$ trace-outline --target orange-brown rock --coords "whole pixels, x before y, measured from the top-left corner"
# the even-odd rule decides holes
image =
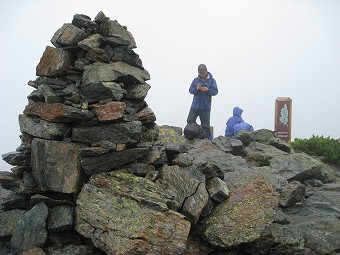
[[[125,112],[126,106],[124,102],[109,102],[105,104],[95,104],[90,106],[89,108],[93,111],[100,122],[107,122],[111,121],[116,120],[123,117]]]
[[[35,102],[31,102],[24,108],[24,114],[35,116],[39,116],[40,118],[50,122],[56,122],[77,123],[83,120],[88,120],[93,118],[94,114],[90,111],[77,108],[59,103],[51,103]]]
[[[62,49],[59,48],[57,49],[50,46],[47,46],[41,58],[39,63],[36,68],[36,75],[39,76],[57,76],[65,74],[65,73],[72,63],[73,62],[73,58],[71,53]]]

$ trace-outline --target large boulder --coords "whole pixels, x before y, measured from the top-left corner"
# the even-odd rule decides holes
[[[32,167],[33,175],[40,189],[44,191],[53,191],[65,193],[75,193],[79,191],[81,187],[84,178],[80,163],[80,149],[85,145],[72,143],[67,143],[59,141],[38,139],[39,138],[34,138],[32,142]]]
[[[85,184],[77,200],[75,229],[82,235],[91,239],[95,246],[103,250],[108,254],[182,254],[185,248],[185,244],[190,230],[190,222],[186,221],[182,215],[169,209],[168,205],[172,204],[171,197],[165,193],[158,187],[154,183],[142,178],[130,174],[119,172],[104,173],[106,174],[93,175],[88,183]]]
[[[239,188],[231,192],[229,199],[217,206],[213,211],[204,221],[201,226],[203,236],[211,245],[224,248],[232,247],[244,243],[248,243],[260,238],[262,233],[267,227],[271,225],[275,218],[276,210],[278,202],[278,196],[268,182],[264,179],[242,176],[244,177],[238,181]]]
[[[328,166],[320,161],[313,158],[312,157],[302,153],[292,153],[292,154],[277,156],[269,160],[271,167],[277,169],[281,175],[285,177],[289,181],[298,181],[303,182],[310,179],[317,179],[325,183],[333,182],[337,179],[332,169]]]
[[[158,184],[168,193],[174,197],[175,209],[182,213],[184,215],[193,223],[197,223],[201,214],[203,210],[206,206],[208,202],[209,195],[205,187],[205,183],[199,180],[193,178],[188,172],[181,169],[176,165],[174,166],[170,166],[164,165],[160,174],[162,176],[155,182]]]

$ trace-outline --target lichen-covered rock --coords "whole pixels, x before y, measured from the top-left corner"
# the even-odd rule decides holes
[[[259,142],[264,144],[268,144],[274,139],[275,139],[273,131],[266,129],[260,129],[251,133],[250,136],[251,140],[254,141]]]
[[[278,149],[273,146],[256,142],[252,142],[243,150],[245,150],[246,156],[247,161],[253,163],[251,164],[262,166],[269,165],[269,160],[276,156],[287,155],[288,153]]]
[[[239,188],[233,191],[230,195],[229,199],[215,208],[213,212],[209,215],[202,225],[203,236],[211,245],[226,248],[254,241],[260,237],[263,230],[273,222],[278,201],[278,195],[265,179],[243,176],[243,178],[239,180]]]
[[[177,132],[172,128],[170,127],[163,126],[159,127],[159,140],[164,144],[186,144],[186,140],[182,135]]]
[[[176,210],[178,210],[184,215],[193,223],[197,222],[203,210],[208,202],[209,195],[205,187],[205,183],[199,180],[192,178],[189,172],[181,170],[177,165],[171,166],[164,165],[161,171],[161,178],[156,182],[165,190],[174,197],[175,206]]]
[[[336,176],[334,175],[334,171],[328,166],[320,161],[313,158],[312,157],[302,153],[293,153],[291,154],[278,156],[273,158],[268,162],[270,162],[270,166],[279,171],[279,173],[289,181],[298,181],[303,182],[309,179],[317,179],[325,183],[332,182],[336,180]]]
[[[298,255],[313,254],[308,252],[308,249],[305,248],[305,240],[302,235],[301,231],[296,226],[285,225],[274,223],[272,225],[265,229],[260,238],[253,242],[244,244],[240,246],[240,250],[246,254],[262,254],[285,255],[287,254],[292,255]]]
[[[280,202],[279,200],[280,205],[285,206],[293,206],[304,198],[305,194],[305,188],[301,183],[297,181],[295,181],[288,183],[288,184],[284,189],[280,191]]]
[[[185,248],[185,244],[190,230],[190,223],[184,219],[182,215],[169,209],[167,204],[171,204],[171,198],[152,182],[142,178],[129,174],[120,172],[111,172],[103,174],[93,175],[88,183],[85,184],[77,200],[75,229],[82,235],[91,239],[95,246],[110,254],[182,254]]]

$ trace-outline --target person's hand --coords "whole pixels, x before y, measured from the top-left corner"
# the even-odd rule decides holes
[[[201,91],[206,92],[209,90],[208,87],[202,86],[201,87]]]
[[[199,84],[197,86],[197,90],[201,90],[202,86],[203,85]]]

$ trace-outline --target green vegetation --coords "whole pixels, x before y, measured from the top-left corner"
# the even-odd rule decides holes
[[[301,139],[295,138],[291,144],[296,152],[304,152],[312,156],[318,156],[322,157],[322,161],[327,163],[340,164],[340,140],[333,139],[329,137],[326,138],[322,136],[313,136],[309,139]]]

